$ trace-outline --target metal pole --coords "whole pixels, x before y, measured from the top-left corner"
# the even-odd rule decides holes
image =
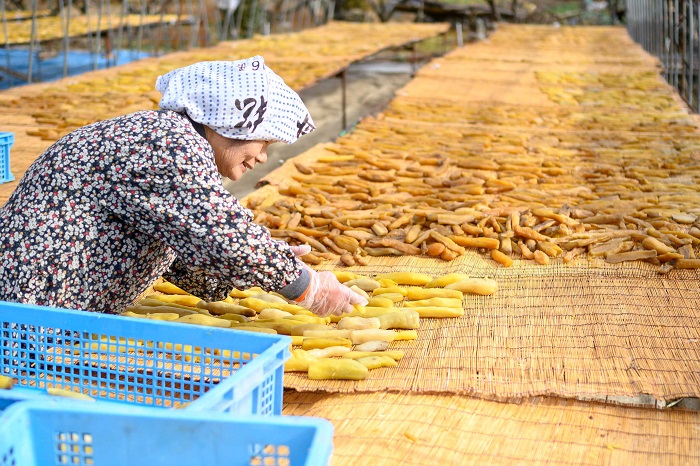
[[[167,44],[167,26],[164,21],[165,11],[166,7],[164,1],[165,0],[159,0],[159,9],[160,11],[158,29],[155,44],[156,53],[161,46],[164,54],[167,50],[167,45],[162,45],[163,44]]]
[[[231,21],[233,17],[234,12],[234,8],[227,8],[224,19],[221,33],[220,34],[220,40],[228,40],[229,38],[231,25]]]
[[[697,22],[696,20],[697,29],[694,33],[699,40],[698,45],[696,49],[698,54],[697,60],[700,67],[700,8],[696,8],[696,11],[699,12],[699,17]],[[696,92],[696,113],[700,107],[700,70],[699,72],[698,80],[696,82],[697,91]],[[695,40],[694,43],[695,45]]]
[[[199,4],[199,8],[202,14],[201,24],[203,28],[204,42],[201,47],[208,47],[210,43],[210,38],[208,32],[208,26],[209,22],[208,17],[206,6],[206,2],[204,0],[200,0]]]
[[[688,87],[687,96],[688,102],[692,109],[696,109],[697,105],[695,104],[693,99],[694,95],[693,87],[694,77],[694,43],[693,39],[694,25],[694,21],[693,0],[688,0],[688,23],[687,29],[689,50],[688,51]]]
[[[295,2],[289,4],[285,2],[286,8],[284,13],[285,21],[285,25],[287,25],[284,32],[293,32],[296,18],[296,13],[297,3]]]
[[[246,0],[241,0],[239,5],[235,14],[236,15],[235,19],[236,25],[235,29],[236,33],[236,39],[243,37],[241,32],[243,16],[246,8]]]
[[[326,17],[326,23],[327,23],[333,20],[334,18],[335,0],[333,0],[329,2],[329,4]]]
[[[95,48],[93,56],[93,70],[97,70],[99,67],[99,56],[101,48],[102,24],[102,0],[98,4],[97,20],[95,38]],[[86,0],[86,5],[89,4],[89,0]],[[88,16],[88,22],[91,20]]]
[[[30,40],[29,55],[27,77],[27,82],[30,83],[33,81],[33,65],[35,49],[37,45],[38,37],[37,24],[37,4],[36,0],[32,0],[32,22]]]
[[[175,4],[175,13],[177,17],[176,33],[174,41],[174,46],[175,50],[181,50],[182,45],[183,29],[182,4],[180,0],[177,0]]]
[[[302,0],[298,5],[299,10],[301,17],[301,18],[299,22],[299,26],[298,31],[302,31],[306,28],[307,14],[307,8],[308,0]]]
[[[190,27],[190,33],[191,35],[189,48],[192,48],[196,46],[198,33],[198,29],[200,22],[199,15],[199,11],[194,8],[193,0],[187,0],[188,10],[193,21]]]
[[[661,23],[662,5],[663,1],[655,0],[653,4],[654,6],[653,16],[654,28],[654,55],[661,58],[662,51],[662,47],[663,39],[662,41]]]
[[[654,0],[646,0],[645,5],[645,16],[647,32],[647,51],[653,54],[654,50],[654,40],[653,17],[653,4]]]
[[[678,0],[673,0],[673,8],[670,19],[671,19],[670,26],[671,64],[672,75],[671,76],[671,83],[674,87],[678,88],[678,78],[677,69],[678,65],[677,60],[677,34],[678,12]]]
[[[85,7],[84,16],[86,23],[86,36],[88,45],[88,49],[90,53],[93,68],[94,70],[95,64],[95,48],[94,39],[92,31],[90,0],[85,0]]]
[[[346,69],[344,68],[340,73],[342,92],[342,97],[341,101],[342,109],[341,108],[342,114],[342,131],[346,131],[348,127],[347,122],[347,110],[346,112],[347,107],[346,102],[347,104],[347,95],[346,91],[347,85]]]
[[[5,39],[4,43],[6,52],[6,66],[7,70],[11,70],[11,62],[9,42],[5,4],[4,0],[0,4],[0,11],[2,19],[2,26]],[[14,76],[11,74],[7,74],[10,78],[8,85],[13,87]]]
[[[668,16],[669,12],[668,5],[668,0],[662,0],[662,25],[662,38],[663,42],[662,47],[662,53],[661,60],[663,69],[664,77],[669,82],[669,43],[668,36],[669,32],[668,25]]]
[[[635,42],[638,42],[638,39],[636,35],[635,26],[634,6],[635,7],[633,0],[626,0],[626,9],[627,21],[626,21],[628,33]]]
[[[143,34],[144,22],[144,18],[147,13],[146,5],[145,0],[140,0],[140,16],[137,35],[136,46],[138,53],[140,53],[142,49]],[[129,20],[130,13],[127,17],[127,23]]]
[[[688,60],[687,59],[687,35],[685,29],[687,22],[687,0],[683,0],[682,7],[682,21],[679,26],[679,31],[681,42],[681,49],[682,53],[681,57],[682,61],[682,70],[681,93],[686,99],[688,90],[687,67]]]
[[[106,66],[108,67],[113,65],[112,61],[113,57],[113,25],[111,7],[110,1],[106,0],[107,20],[107,24],[105,36],[105,50]]]
[[[651,40],[651,36],[649,16],[649,0],[643,0],[642,4],[643,10],[643,23],[644,31],[643,35],[644,39],[644,47],[647,52],[651,52],[650,44]]]
[[[655,43],[654,51],[655,49],[654,55],[661,58],[662,50],[662,42],[663,44],[662,35],[661,17],[662,11],[662,6],[663,0],[655,0],[653,4],[654,6],[653,18],[654,24],[654,45]]]
[[[68,30],[64,28],[62,41],[63,49],[63,59],[62,76],[65,77],[68,75],[68,59],[69,39],[69,35]],[[59,0],[59,14],[61,18],[66,17],[67,13],[64,2],[63,0]],[[68,0],[70,4],[71,0]]]
[[[247,26],[246,37],[252,37],[254,33],[254,29],[256,18],[257,18],[258,0],[252,0],[250,4],[250,9],[248,17],[248,22]]]
[[[117,32],[117,44],[113,47],[114,59],[114,63],[116,66],[119,62],[119,57],[120,51],[123,47],[123,30],[125,26],[125,14],[128,15],[128,11],[129,7],[128,0],[122,0],[122,4],[120,9],[119,26]]]

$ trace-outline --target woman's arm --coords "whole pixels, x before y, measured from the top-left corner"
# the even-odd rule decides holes
[[[182,284],[189,275],[189,291],[205,299],[220,299],[226,289],[258,286],[269,291],[279,291],[298,280],[303,268],[286,243],[272,239],[266,228],[253,222],[253,215],[238,202],[223,186],[215,165],[211,146],[197,134],[186,119],[173,112],[141,112],[137,126],[141,131],[136,139],[115,141],[119,153],[107,173],[110,192],[101,202],[111,213],[143,234],[165,243],[175,251],[179,260],[170,277]]]

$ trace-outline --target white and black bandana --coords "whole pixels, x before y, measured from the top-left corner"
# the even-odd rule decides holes
[[[158,77],[155,88],[163,94],[159,105],[162,109],[185,112],[195,121],[210,127],[222,136],[234,139],[249,140],[281,141],[291,144],[303,135],[313,131],[315,127],[306,107],[297,93],[284,83],[282,79],[266,66],[261,55],[242,60],[230,61],[207,61],[180,68]]]

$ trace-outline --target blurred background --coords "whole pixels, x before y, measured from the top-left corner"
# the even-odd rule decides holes
[[[625,22],[625,5],[623,0],[598,1],[522,0],[192,0],[0,0],[0,89],[35,82],[44,82],[89,71],[122,64],[141,58],[214,45],[221,41],[233,41],[254,36],[293,32],[321,25],[333,20],[361,22],[416,21],[421,22],[450,22],[463,31],[465,40],[484,38],[497,22],[568,24],[619,24]]]

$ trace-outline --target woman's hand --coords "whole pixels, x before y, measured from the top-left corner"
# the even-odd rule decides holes
[[[310,276],[310,281],[306,292],[299,304],[304,307],[310,310],[317,315],[324,317],[331,315],[341,315],[354,309],[353,305],[365,305],[369,302],[364,297],[356,293],[339,282],[333,273],[328,271],[318,272],[304,265]],[[300,245],[296,246],[289,246],[296,257],[300,257],[311,252],[311,246],[307,245]]]
[[[309,286],[303,298],[298,304],[310,310],[315,314],[322,317],[333,315],[339,316],[343,314],[354,310],[354,305],[359,305],[363,306],[368,304],[367,299],[358,294],[346,286],[340,283],[332,272],[328,271],[317,272],[307,267],[310,274],[310,281]]]
[[[311,252],[311,246],[309,245],[304,244],[304,245],[293,246],[289,246],[294,255],[299,258]]]

